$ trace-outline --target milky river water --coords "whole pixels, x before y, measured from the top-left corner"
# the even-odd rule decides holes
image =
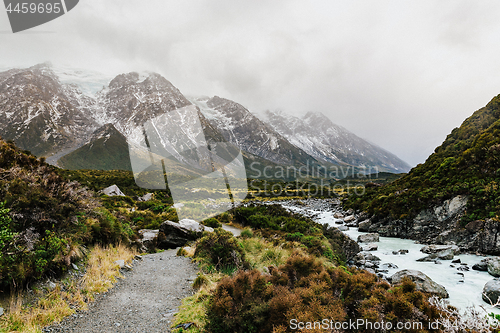
[[[387,237],[380,237],[380,241],[376,243],[378,246],[378,250],[369,252],[381,259],[380,265],[386,263],[392,263],[397,265],[398,269],[389,269],[388,277],[400,270],[407,269],[419,270],[424,273],[436,282],[444,286],[450,295],[449,300],[450,304],[462,310],[469,306],[475,306],[479,311],[479,306],[483,306],[489,312],[500,313],[500,309],[494,309],[482,300],[481,294],[485,283],[493,279],[493,276],[486,272],[472,270],[472,266],[486,257],[469,254],[464,254],[456,255],[454,259],[460,258],[462,263],[467,263],[470,269],[469,271],[458,271],[459,264],[452,264],[450,260],[441,260],[441,264],[436,264],[433,262],[419,262],[415,260],[419,259],[428,255],[419,251],[424,245],[416,243],[412,240]],[[340,226],[334,222],[339,220],[333,217],[333,212],[318,212],[318,217],[314,219],[321,224],[326,223],[334,227]],[[359,234],[364,234],[356,228],[350,228],[345,233],[356,241]],[[404,248],[410,252],[404,255],[400,254],[394,255],[392,251],[398,251]],[[297,211],[303,210],[296,207],[287,207],[287,208]],[[459,274],[463,272],[463,276]]]

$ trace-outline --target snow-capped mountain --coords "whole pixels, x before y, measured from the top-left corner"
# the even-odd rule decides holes
[[[20,146],[40,156],[49,156],[48,161],[55,163],[61,156],[61,166],[76,168],[80,167],[106,169],[113,168],[130,169],[129,156],[125,149],[129,144],[138,148],[139,154],[144,161],[148,160],[148,147],[166,154],[176,160],[175,169],[186,164],[188,173],[209,171],[216,162],[207,150],[231,151],[226,144],[232,144],[242,150],[246,165],[257,161],[257,168],[307,165],[313,168],[321,164],[352,165],[357,167],[378,166],[380,171],[403,172],[409,169],[408,165],[380,147],[371,144],[332,122],[322,115],[309,113],[301,119],[278,113],[267,113],[265,120],[261,120],[240,104],[220,97],[187,99],[175,86],[159,74],[153,73],[140,74],[133,72],[110,78],[98,73],[67,69],[53,68],[47,63],[24,69],[12,69],[0,73],[0,135],[6,139],[12,139]],[[163,133],[166,140],[151,140],[158,131]],[[102,163],[92,163],[102,158]],[[197,149],[204,146],[208,149]]]
[[[145,75],[141,75],[135,72],[119,75],[112,80],[106,88],[97,94],[97,101],[95,106],[89,109],[92,118],[101,125],[110,123],[130,141],[138,144],[143,142],[144,138],[142,126],[149,120],[176,109],[184,107],[191,104],[170,82],[158,74],[152,73]]]
[[[207,119],[224,137],[229,142],[239,147],[240,149],[261,157],[278,164],[289,165],[305,165],[309,159],[311,165],[318,163],[314,158],[292,144],[284,137],[266,124],[241,105],[233,101],[216,96],[209,99],[204,98],[198,99],[193,99],[192,102],[198,106],[203,114]]]
[[[78,104],[74,102],[73,97],[79,94],[76,88],[63,85],[47,64],[43,64],[24,69],[15,69],[0,73],[0,135],[5,139],[15,141],[18,146],[31,151],[34,155],[46,155],[77,145],[86,139],[87,134],[96,128],[96,123],[89,117],[83,113]]]
[[[361,167],[377,167],[379,171],[386,171],[398,173],[407,172],[410,168],[410,166],[393,154],[387,151],[382,148],[370,143],[342,127],[333,123],[328,117],[320,113],[309,112],[304,117],[300,118],[289,115],[282,112],[274,112],[266,111],[264,118],[271,127],[286,138],[293,144],[313,156],[322,161],[338,164],[344,164]]]

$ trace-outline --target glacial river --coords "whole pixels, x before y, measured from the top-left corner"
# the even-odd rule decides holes
[[[468,254],[463,254],[457,255],[454,259],[460,258],[462,263],[467,263],[470,269],[469,271],[458,271],[459,264],[452,264],[450,260],[441,260],[441,264],[436,264],[432,262],[419,262],[415,260],[419,259],[428,255],[419,251],[424,245],[416,243],[412,240],[387,237],[380,237],[380,242],[376,243],[379,249],[369,252],[381,259],[380,264],[391,263],[397,265],[398,269],[389,269],[388,277],[400,270],[405,269],[409,269],[418,270],[424,273],[436,282],[444,286],[448,292],[450,296],[448,300],[450,304],[462,310],[470,306],[475,306],[477,310],[480,310],[479,306],[484,306],[488,312],[500,313],[500,309],[494,309],[482,300],[481,294],[485,283],[493,279],[491,275],[486,272],[471,270],[473,265],[486,257]],[[334,222],[339,220],[333,217],[333,212],[319,212],[311,211],[319,214],[315,220],[322,224],[326,223],[334,227],[340,226]],[[350,230],[343,232],[356,241],[359,234],[364,234],[351,226]],[[400,254],[394,255],[392,251],[398,251],[404,248],[410,252],[404,255]],[[300,211],[300,208],[287,206],[290,210]],[[463,276],[459,274],[463,272]]]

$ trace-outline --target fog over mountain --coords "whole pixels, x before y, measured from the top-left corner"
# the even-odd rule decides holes
[[[485,104],[500,88],[500,77],[493,74],[500,71],[499,48],[500,23],[497,18],[500,3],[492,0],[477,2],[468,0],[450,1],[334,1],[318,0],[308,1],[236,2],[227,0],[191,1],[152,0],[147,2],[111,0],[107,1],[87,0],[63,17],[25,32],[12,35],[5,11],[0,14],[0,68],[27,67],[50,60],[56,67],[81,68],[114,78],[118,74],[146,70],[162,74],[186,95],[220,96],[235,101],[254,111],[281,110],[300,118],[310,111],[323,113],[335,123],[392,152],[412,165],[422,162],[469,113]]]
[[[150,72],[141,74],[134,72],[118,75],[97,92],[92,91],[102,83],[101,76],[83,71],[55,69],[49,62],[22,69],[16,68],[0,73],[0,94],[3,98],[0,107],[0,117],[4,120],[0,129],[0,135],[7,140],[14,140],[21,148],[32,151],[35,155],[48,157],[49,163],[71,169],[130,170],[134,164],[143,165],[149,160],[148,147],[163,156],[173,158],[177,161],[173,168],[178,170],[181,164],[196,169],[211,167],[208,149],[220,149],[227,143],[239,148],[243,153],[248,169],[253,161],[258,163],[260,170],[268,165],[276,165],[311,168],[337,166],[367,170],[401,173],[410,170],[409,165],[387,151],[364,140],[334,123],[321,113],[308,113],[301,119],[281,113],[267,113],[267,118],[262,120],[242,105],[234,101],[217,96],[187,99],[170,81],[158,74]]]

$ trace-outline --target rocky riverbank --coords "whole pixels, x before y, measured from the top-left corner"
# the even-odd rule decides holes
[[[472,221],[465,225],[461,225],[461,218],[466,212],[466,208],[468,197],[460,195],[448,200],[444,201],[442,205],[438,205],[422,211],[414,218],[407,218],[395,219],[387,217],[381,218],[363,213],[355,214],[356,222],[355,226],[359,226],[360,231],[375,232],[382,236],[391,237],[396,237],[415,240],[423,244],[432,244],[455,245],[465,252],[472,253],[496,255],[500,255],[500,223],[493,219]]]
[[[394,283],[400,280],[402,275],[409,277],[423,290],[445,298],[448,294],[453,305],[458,304],[462,309],[472,304],[486,306],[483,300],[489,304],[489,299],[495,302],[500,294],[500,284],[497,280],[500,276],[500,258],[476,256],[476,251],[469,251],[471,246],[463,246],[463,242],[448,241],[444,244],[432,244],[428,238],[424,240],[428,245],[420,244],[419,240],[406,239],[399,237],[397,233],[389,233],[389,237],[376,231],[387,230],[382,223],[378,225],[365,213],[356,214],[351,210],[344,210],[340,202],[333,200],[326,202],[312,199],[308,200],[282,202],[282,204],[290,209],[307,215],[322,223],[326,222],[338,228],[357,240],[362,250],[348,261],[349,265],[364,269]],[[445,206],[434,210],[434,219],[442,222],[448,218],[457,217],[463,207],[464,200],[450,200]],[[430,219],[431,213],[418,215],[422,222],[423,215]],[[429,227],[415,230],[429,230]]]

